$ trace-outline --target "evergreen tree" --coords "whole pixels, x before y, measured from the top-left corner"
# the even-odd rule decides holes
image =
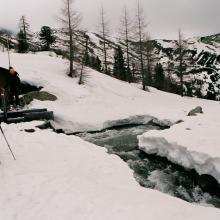
[[[18,51],[19,53],[23,53],[28,52],[29,48],[29,44],[31,40],[31,36],[29,28],[29,25],[25,17],[26,16],[22,16],[20,19],[19,24],[19,31],[17,35],[18,45]]]
[[[96,63],[95,64],[96,60],[96,57],[92,55],[90,58],[90,66],[95,69]]]
[[[126,77],[126,73],[124,61],[123,52],[120,46],[119,45],[117,49],[115,49],[114,62],[113,75],[117,78],[121,80],[127,81]]]
[[[172,90],[172,86],[173,88],[172,83],[173,85],[172,80],[172,73],[175,67],[175,66],[174,62],[172,62],[168,61],[166,66],[165,68],[166,72],[166,76],[164,86],[164,91],[171,92],[175,92],[173,91]]]
[[[17,45],[18,49],[18,53],[26,53],[28,51],[29,47],[26,37],[26,34],[21,30],[20,30],[17,35],[18,47]]]
[[[56,38],[54,35],[53,31],[52,30],[49,26],[42,26],[41,31],[39,35],[40,36],[40,40],[42,41],[43,46],[45,50],[50,50],[50,46],[55,42]]]
[[[101,65],[101,61],[98,56],[96,56],[95,61],[95,69],[100,72],[101,72],[102,66]]]
[[[163,68],[161,64],[159,63],[157,63],[155,67],[155,77],[154,79],[155,83],[154,83],[156,88],[162,90],[164,90],[165,81],[165,77]]]
[[[92,59],[89,55],[87,51],[86,50],[84,57],[84,64],[87,66],[93,67],[92,63]]]
[[[129,83],[133,82],[134,78],[132,76],[132,72],[130,63],[128,67],[127,63],[126,62],[126,69],[125,67],[126,77],[126,81],[130,82]]]
[[[136,63],[134,61],[131,63],[132,69],[131,68],[132,77],[131,75],[132,79],[132,83],[133,82],[135,81],[136,69]]]

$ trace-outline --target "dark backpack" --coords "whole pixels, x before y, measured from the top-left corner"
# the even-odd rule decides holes
[[[0,67],[0,89],[5,88],[8,86],[9,80],[9,75],[10,77],[9,73],[9,70],[4,68]]]

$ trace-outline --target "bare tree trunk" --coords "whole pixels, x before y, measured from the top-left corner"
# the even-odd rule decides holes
[[[73,33],[71,21],[70,3],[70,2],[71,1],[67,0],[67,12],[68,20],[69,36],[69,51],[70,55],[69,60],[70,60],[69,73],[68,75],[71,77],[73,77],[74,76],[73,69],[74,52],[73,49]]]
[[[86,56],[88,53],[88,42],[89,38],[86,34],[85,37],[86,38],[85,47],[84,56],[82,57],[81,64],[80,76],[78,84],[80,85],[85,83],[85,74],[84,67],[86,64]]]
[[[152,42],[150,38],[150,36],[149,34],[146,38],[145,45],[145,51],[144,49],[146,60],[146,64],[147,68],[145,69],[147,69],[146,76],[145,76],[147,80],[146,80],[148,84],[146,85],[151,86],[152,86],[152,75],[153,65],[156,59],[156,58],[153,53],[153,49],[154,49]]]
[[[81,65],[80,76],[78,84],[80,85],[84,83],[83,77],[84,73],[84,58],[82,58]]]
[[[139,45],[139,55],[141,71],[142,78],[142,82],[143,90],[146,90],[146,82],[144,69],[143,52],[143,35],[142,30],[143,32],[143,27],[142,22],[143,24],[143,19],[141,15],[141,12],[139,3],[138,1],[137,15],[138,29]]]
[[[22,16],[23,30],[23,31],[25,35],[26,36],[27,36],[26,29],[26,25],[24,16]]]
[[[183,80],[183,63],[184,53],[183,42],[181,30],[179,30],[178,43],[179,59],[179,72],[180,80],[181,94],[182,98],[184,95]]]
[[[129,22],[127,12],[126,6],[124,9],[124,20],[125,34],[125,38],[126,50],[126,54],[127,68],[127,72],[126,77],[129,83],[132,81],[131,76],[130,63],[129,48],[130,50],[129,45]]]
[[[72,8],[74,1],[75,0],[62,0],[63,2],[63,7],[61,8],[61,12],[62,16],[60,17],[59,15],[58,19],[62,22],[63,26],[62,31],[65,36],[65,38],[63,41],[66,46],[67,46],[68,50],[69,67],[68,76],[73,77],[75,77],[76,73],[76,70],[75,72],[73,67],[74,57],[74,44],[75,40],[74,38],[76,30],[78,27],[81,20],[81,18],[80,14],[72,9]]]
[[[105,19],[105,13],[102,5],[101,7],[100,15],[101,21],[101,32],[103,40],[103,47],[104,63],[104,73],[106,74],[108,73],[107,58],[106,40],[107,31],[106,28],[106,24],[107,26]]]
[[[146,79],[147,77],[148,86],[151,86],[152,84],[152,61],[150,56],[148,53],[147,60],[147,74]]]
[[[26,45],[25,53],[26,52],[29,50],[29,46],[30,46],[29,44],[31,40],[31,36],[29,28],[29,25],[27,21],[26,20],[25,16],[21,16],[20,20],[19,21],[19,28],[20,32],[24,33],[22,34],[22,38],[20,37],[19,39],[21,40],[19,41]]]

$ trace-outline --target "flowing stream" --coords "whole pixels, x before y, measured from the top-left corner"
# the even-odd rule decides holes
[[[137,136],[149,130],[160,130],[161,128],[155,125],[138,125],[134,126],[125,126],[108,129],[100,132],[86,133],[81,133],[76,135],[87,141],[106,148],[108,149],[108,153],[117,155],[127,163],[134,172],[134,176],[141,186],[158,190],[160,191],[182,199],[192,203],[199,203],[205,205],[211,205],[220,208],[220,196],[214,193],[204,192],[198,183],[198,175],[195,170],[187,170],[180,166],[174,164],[163,158],[153,155],[149,155],[139,150]]]

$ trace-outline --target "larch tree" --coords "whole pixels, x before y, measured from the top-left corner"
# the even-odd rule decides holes
[[[121,19],[120,36],[121,40],[125,43],[126,51],[126,79],[129,83],[132,82],[131,64],[130,53],[130,44],[132,36],[133,25],[130,17],[127,10],[126,6],[125,6],[123,11],[123,15]]]
[[[67,46],[68,50],[69,68],[68,72],[68,76],[73,77],[77,76],[76,75],[76,72],[73,67],[74,57],[75,40],[74,36],[76,35],[77,28],[78,28],[81,21],[81,16],[78,12],[73,9],[74,4],[74,0],[62,0],[63,4],[61,11],[62,16],[57,18],[61,21],[62,25],[62,33],[63,33],[65,37],[64,44]]]
[[[104,73],[107,74],[108,74],[108,70],[107,57],[107,36],[109,32],[108,25],[108,23],[106,19],[106,14],[104,9],[103,6],[101,6],[100,11],[100,26],[99,24],[100,31],[99,31],[101,35],[102,39],[103,49],[102,47],[103,52],[104,66]]]
[[[144,56],[145,70],[144,68],[146,83],[148,86],[152,86],[153,71],[154,67],[153,68],[156,58],[154,54],[154,48],[153,41],[151,39],[149,33],[144,40]]]
[[[78,84],[81,85],[85,83],[85,75],[86,77],[84,68],[85,64],[85,55],[83,58],[82,56],[80,70],[80,74]]]
[[[184,79],[183,79],[186,69],[186,63],[188,58],[187,57],[187,46],[183,39],[183,35],[181,31],[181,29],[179,29],[178,34],[178,39],[176,48],[177,58],[178,63],[176,68],[175,68],[177,72],[179,77],[180,77],[180,92],[181,96],[184,96]]]
[[[31,40],[30,27],[28,22],[27,21],[25,16],[22,16],[19,21],[19,31],[17,35],[18,45],[18,52],[20,53],[24,53],[28,52],[29,48],[29,44]]]
[[[143,90],[147,90],[147,83],[146,70],[144,67],[144,41],[146,34],[145,32],[146,26],[144,15],[144,12],[139,3],[139,1],[138,1],[136,14],[135,31],[136,29],[135,34],[136,36],[134,37],[138,39],[137,44],[138,42],[138,49],[137,51],[138,57],[140,64],[140,71],[142,78],[142,86]]]
[[[80,75],[78,83],[80,85],[85,83],[86,77],[85,65],[91,66],[91,62],[89,54],[89,49],[88,45],[89,41],[89,37],[85,32],[83,35],[85,40],[86,41],[82,42],[84,50],[82,56],[81,60]]]
[[[88,47],[89,43],[89,36],[85,33],[84,32],[84,37],[82,38],[86,39],[84,41],[84,49],[85,47],[83,56],[84,62],[84,64],[87,66],[92,66],[91,63],[91,58],[89,54],[89,45]]]

